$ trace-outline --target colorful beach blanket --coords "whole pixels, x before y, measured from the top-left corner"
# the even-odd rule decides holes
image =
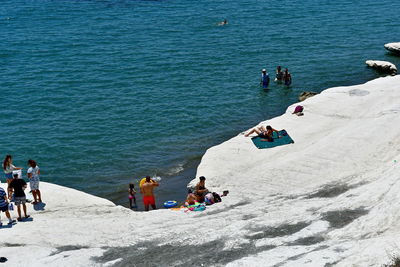
[[[273,138],[272,142],[266,141],[260,141],[266,139],[258,137],[253,137],[252,140],[255,146],[260,149],[266,148],[270,148],[283,145],[294,143],[293,139],[292,139],[286,131],[287,130],[282,130],[280,132],[279,130],[279,134],[281,137],[282,138],[278,138],[278,136],[276,132],[273,132]]]

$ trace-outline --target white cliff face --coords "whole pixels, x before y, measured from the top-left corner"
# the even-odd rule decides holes
[[[367,60],[366,63],[369,67],[388,73],[392,75],[398,74],[397,73],[397,67],[392,63],[387,61],[371,60]]]
[[[396,42],[392,43],[388,43],[383,46],[387,49],[387,50],[392,52],[395,53],[399,53],[400,55],[400,42]]]
[[[331,264],[337,266],[377,266],[389,262],[390,252],[400,253],[400,130],[400,76],[377,79],[362,85],[332,88],[304,101],[304,116],[299,117],[291,114],[296,104],[290,106],[282,116],[260,123],[279,129],[285,128],[296,143],[269,149],[257,149],[250,140],[241,134],[207,151],[198,168],[197,176],[205,175],[207,187],[213,191],[230,190],[229,195],[221,203],[210,206],[203,212],[191,212],[160,210],[148,212],[133,212],[103,199],[71,189],[41,182],[42,195],[46,205],[42,211],[30,211],[34,221],[15,224],[12,228],[0,229],[0,256],[8,258],[7,266],[126,266],[134,264],[138,266],[187,266],[193,264],[208,266],[323,266]]]

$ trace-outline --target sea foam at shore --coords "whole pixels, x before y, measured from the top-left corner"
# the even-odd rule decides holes
[[[399,194],[400,124],[400,76],[377,79],[361,85],[328,89],[302,103],[305,116],[299,117],[291,114],[296,104],[289,107],[284,115],[259,124],[287,130],[296,143],[269,149],[258,150],[252,142],[241,134],[219,145],[207,150],[198,168],[197,175],[207,176],[207,187],[213,191],[229,190],[230,194],[221,203],[208,207],[204,212],[188,212],[161,210],[147,212],[134,212],[111,202],[79,191],[47,183],[40,184],[46,206],[42,210],[34,211],[28,206],[34,221],[16,224],[11,228],[1,229],[0,256],[8,258],[7,266],[182,266],[191,264],[241,266],[329,266],[377,266],[389,262],[389,254],[398,252],[400,244],[400,198]]]

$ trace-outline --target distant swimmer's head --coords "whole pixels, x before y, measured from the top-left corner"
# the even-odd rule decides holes
[[[281,66],[277,66],[277,70],[280,71],[281,71]]]
[[[266,69],[262,69],[262,72],[265,73],[266,73]]]
[[[207,179],[203,176],[199,177],[200,181],[205,181]]]
[[[146,182],[150,182],[151,181],[151,177],[150,176],[146,176]]]
[[[272,130],[272,128],[269,124],[268,126],[266,126],[267,131],[268,130]]]
[[[130,183],[129,186],[130,189],[134,189],[134,184],[132,183]]]

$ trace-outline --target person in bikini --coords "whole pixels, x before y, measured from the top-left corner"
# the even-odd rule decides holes
[[[273,139],[273,132],[275,132],[278,134],[278,138],[281,138],[280,134],[279,136],[279,131],[273,128],[270,125],[266,126],[262,126],[253,128],[251,131],[244,135],[247,137],[252,134],[255,133],[261,138],[264,138],[260,140],[262,141],[266,141],[271,142]]]
[[[149,206],[151,205],[153,209],[156,209],[154,194],[153,190],[155,186],[156,187],[160,185],[159,184],[148,176],[146,176],[146,180],[140,188],[140,191],[143,196],[143,200],[145,208],[145,211],[149,211]]]

